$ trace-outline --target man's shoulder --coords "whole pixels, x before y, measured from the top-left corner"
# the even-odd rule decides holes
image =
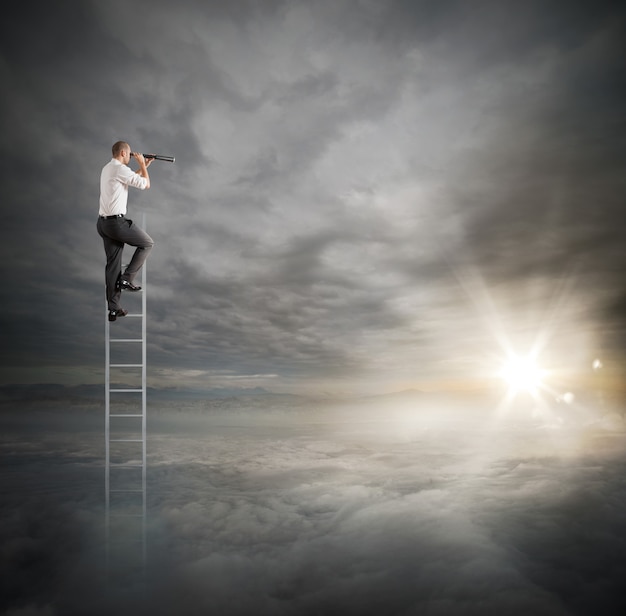
[[[113,157],[103,168],[103,173],[107,173],[113,177],[127,177],[134,173],[129,167]]]
[[[103,166],[102,170],[110,172],[116,168],[120,163],[116,159],[112,158]]]

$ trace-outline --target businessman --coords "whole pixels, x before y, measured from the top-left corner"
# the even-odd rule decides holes
[[[123,141],[118,141],[112,147],[112,158],[102,169],[100,181],[99,215],[97,223],[97,231],[103,240],[106,257],[105,279],[109,322],[129,314],[120,304],[121,291],[139,291],[141,287],[134,285],[135,277],[145,262],[154,243],[151,237],[130,219],[126,217],[129,187],[145,190],[150,189],[150,179],[148,171],[152,159],[146,161],[143,154],[132,152],[129,144]],[[123,248],[127,244],[136,248],[129,264],[121,273]],[[135,172],[128,166],[132,156],[139,164],[139,170]]]

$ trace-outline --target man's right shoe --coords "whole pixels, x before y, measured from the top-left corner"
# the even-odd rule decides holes
[[[121,290],[137,291],[141,290],[141,287],[135,285],[129,281],[124,279],[119,279],[117,283],[117,288]]]
[[[117,317],[123,317],[127,315],[128,311],[124,309],[118,309],[116,310],[109,310],[108,316],[108,320],[111,322],[115,321]]]

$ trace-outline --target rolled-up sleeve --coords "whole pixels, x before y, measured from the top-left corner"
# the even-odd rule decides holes
[[[124,166],[120,168],[120,181],[125,184],[129,186],[143,190],[147,187],[147,179],[131,170],[128,166]]]

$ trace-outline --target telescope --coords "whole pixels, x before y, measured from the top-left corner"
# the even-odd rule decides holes
[[[171,156],[167,156],[156,154],[143,154],[143,155],[146,160],[151,159],[160,160],[162,161],[174,163],[175,161],[175,157]],[[133,155],[135,154],[137,153],[133,153]]]

